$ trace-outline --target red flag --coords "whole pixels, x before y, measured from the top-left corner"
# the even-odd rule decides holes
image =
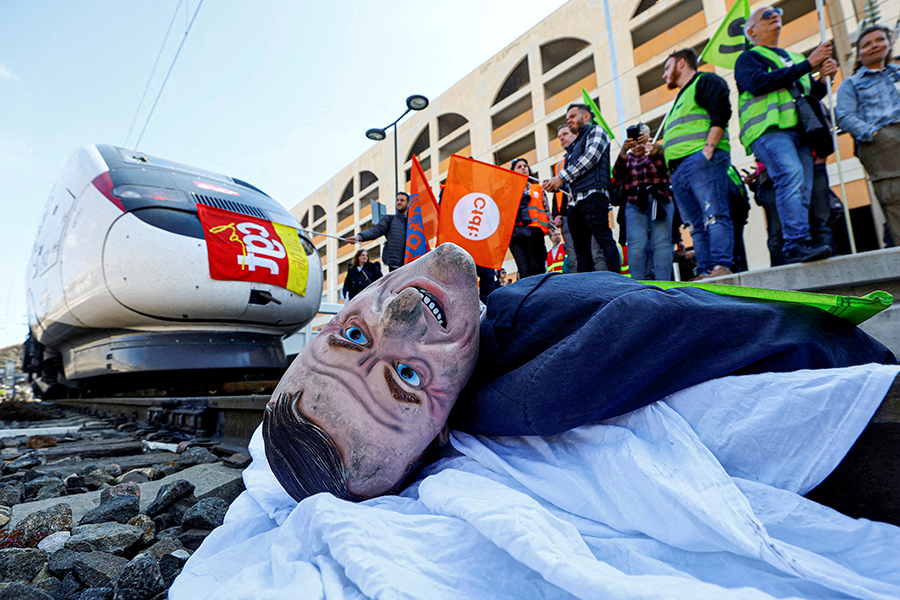
[[[305,296],[309,267],[307,257],[299,238],[296,228],[289,226],[225,210],[198,204],[198,211],[207,246],[211,279],[222,280],[251,281],[271,284],[283,287],[301,296]]]
[[[452,154],[447,180],[440,209],[438,243],[453,242],[466,249],[480,266],[497,269],[501,268],[509,245],[523,192],[528,180],[526,176],[510,170]]]
[[[413,162],[410,186],[411,191],[407,217],[406,249],[405,253],[404,264],[408,264],[423,255],[430,250],[428,240],[432,239],[437,235],[438,207],[417,158],[413,155]]]

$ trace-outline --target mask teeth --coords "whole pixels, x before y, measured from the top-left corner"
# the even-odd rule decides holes
[[[446,322],[443,313],[431,295],[421,290],[418,290],[420,294],[422,302],[426,307],[435,317],[441,326],[441,327],[446,328]]]

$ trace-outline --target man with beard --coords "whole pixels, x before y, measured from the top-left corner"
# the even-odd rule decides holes
[[[372,240],[383,235],[386,239],[382,255],[383,262],[388,266],[390,271],[394,271],[404,264],[407,230],[407,216],[410,200],[409,195],[404,192],[399,192],[396,197],[396,214],[385,216],[373,227],[357,235],[346,238],[347,242],[354,243]]]
[[[722,78],[713,73],[697,73],[698,59],[693,49],[683,49],[672,54],[665,60],[663,77],[669,89],[681,89],[666,122],[663,141],[665,159],[670,172],[674,199],[685,223],[689,224],[698,264],[697,280],[732,274],[734,235],[728,196],[728,171],[730,164],[730,145],[726,127],[731,114],[728,86]]]
[[[609,225],[609,192],[611,184],[610,169],[610,137],[602,127],[592,124],[592,113],[588,106],[581,104],[572,104],[566,114],[567,126],[577,137],[566,149],[567,154],[565,167],[555,176],[543,182],[544,191],[551,194],[566,185],[571,193],[568,202],[568,222],[579,274],[605,269],[619,274],[621,269],[619,253]],[[591,238],[596,240],[602,250],[605,265],[596,265],[591,253]]]

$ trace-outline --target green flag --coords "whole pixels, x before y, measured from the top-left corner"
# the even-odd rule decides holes
[[[749,46],[743,31],[743,25],[750,14],[749,5],[749,0],[738,0],[732,7],[717,31],[701,53],[700,59],[708,63],[733,70],[738,56]]]
[[[741,286],[665,281],[643,281],[643,283],[666,289],[678,287],[697,287],[721,295],[735,296],[773,302],[800,304],[818,308],[858,325],[892,305],[893,297],[888,292],[876,291],[862,297],[833,295],[827,294],[757,288]]]
[[[590,107],[593,114],[597,121],[606,131],[610,135],[611,139],[615,139],[615,136],[610,128],[603,118],[599,108],[595,102],[590,97],[587,91],[583,87],[582,91],[584,104]]]

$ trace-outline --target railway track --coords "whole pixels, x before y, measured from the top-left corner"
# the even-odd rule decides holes
[[[129,419],[159,424],[200,437],[213,438],[224,438],[248,442],[256,428],[262,420],[263,410],[271,395],[271,390],[265,387],[256,393],[223,396],[217,395],[195,396],[142,396],[57,399],[56,404],[97,414],[112,415],[121,415]]]

